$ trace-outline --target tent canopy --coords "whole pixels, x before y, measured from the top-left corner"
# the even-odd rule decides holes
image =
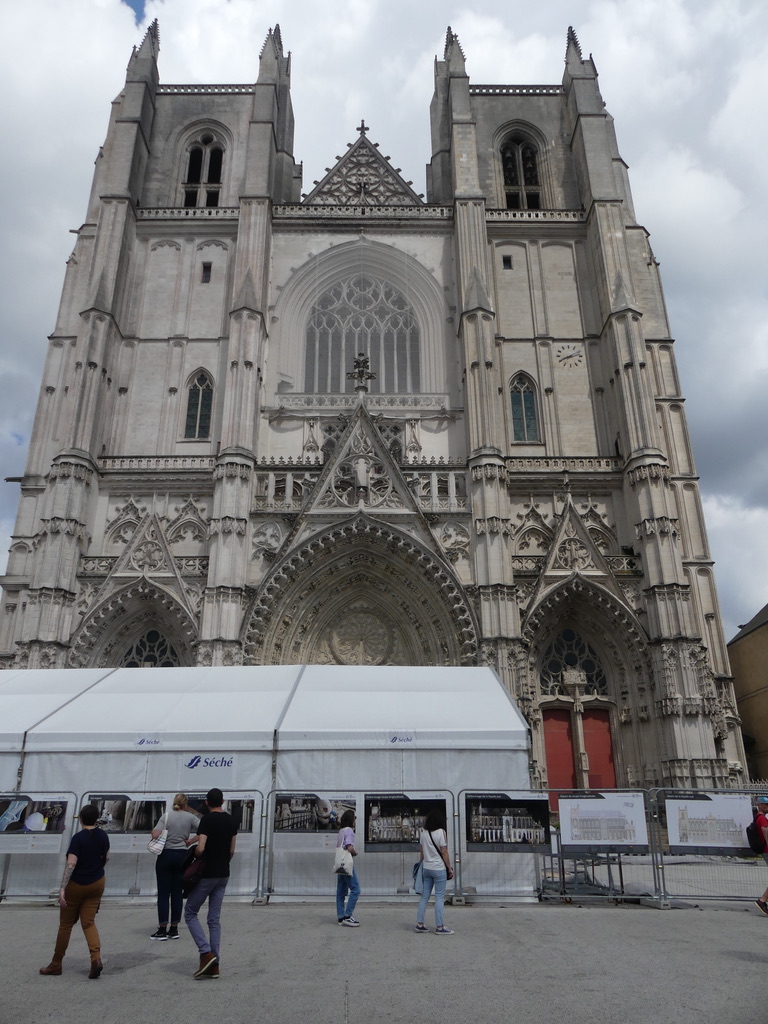
[[[372,747],[407,746],[412,748],[527,749],[527,727],[513,701],[490,668],[287,666],[155,668],[13,673],[13,680],[0,680],[0,713],[5,741],[19,744],[6,749],[20,749],[25,732],[28,752],[136,750],[137,746],[161,750],[187,750],[200,747],[245,750],[356,749]]]

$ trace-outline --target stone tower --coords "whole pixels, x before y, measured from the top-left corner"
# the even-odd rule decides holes
[[[570,29],[561,85],[472,85],[458,39],[449,29],[435,75],[426,201],[379,150],[362,121],[355,141],[307,195],[293,152],[290,64],[277,27],[266,35],[255,85],[162,85],[158,72],[159,34],[155,23],[131,58],[97,162],[87,215],[67,267],[60,310],[50,343],[4,588],[0,658],[4,667],[303,663],[493,665],[531,724],[534,780],[552,786],[731,785],[743,779],[744,761],[697,484],[658,271],[646,231],[635,219],[626,170],[589,60]]]

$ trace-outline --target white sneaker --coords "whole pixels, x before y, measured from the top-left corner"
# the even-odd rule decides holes
[[[343,919],[341,922],[342,925],[350,927],[360,927],[360,922],[353,917],[350,916]]]

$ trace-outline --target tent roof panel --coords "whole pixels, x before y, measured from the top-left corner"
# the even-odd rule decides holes
[[[63,707],[30,733],[26,744],[29,750],[71,750],[83,751],[127,749],[216,749],[223,744],[229,749],[272,749],[274,731],[300,671],[300,666],[157,669],[119,669],[78,699]]]

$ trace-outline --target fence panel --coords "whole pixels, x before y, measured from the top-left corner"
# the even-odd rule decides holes
[[[650,793],[655,822],[655,840],[659,869],[661,896],[665,899],[691,899],[752,900],[761,895],[768,884],[768,872],[763,858],[749,849],[745,828],[753,819],[754,790],[691,790],[656,789]]]
[[[653,844],[653,816],[648,793],[641,790],[550,790],[548,795],[551,812],[551,852],[540,853],[541,898],[592,899],[656,898],[658,891],[658,876]]]
[[[437,809],[446,815],[451,846],[454,850],[454,795],[446,791],[410,790],[406,793],[340,793],[328,794],[272,792],[267,797],[266,856],[264,878],[265,894],[271,898],[334,897],[336,880],[332,869],[340,819],[346,810],[353,810],[357,816],[355,865],[364,895],[369,898],[405,897],[412,892],[412,867],[419,858],[419,830],[429,809]],[[449,882],[449,894],[457,885]]]

